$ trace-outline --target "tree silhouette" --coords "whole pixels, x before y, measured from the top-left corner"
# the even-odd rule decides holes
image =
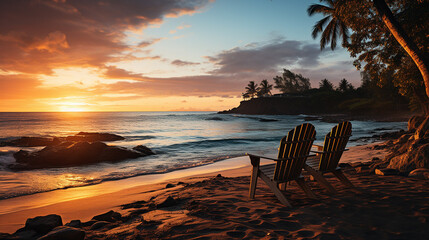
[[[310,88],[310,83],[309,79],[304,77],[300,74],[296,74],[286,69],[282,69],[284,70],[282,76],[277,76],[274,78],[275,84],[274,88],[278,89],[283,93],[296,93],[311,89]]]
[[[263,80],[262,80],[259,86],[257,96],[258,94],[258,98],[260,96],[271,95],[271,91],[273,87],[273,85],[269,84],[267,80],[265,79]]]
[[[339,91],[345,93],[343,92],[347,92],[354,89],[353,85],[351,85],[345,78],[341,80],[339,84],[338,89]]]
[[[325,91],[333,91],[334,89],[333,85],[328,79],[324,79],[320,81],[319,85],[319,89]]]
[[[336,5],[339,0],[321,0],[319,1],[327,3],[327,6],[319,4],[314,4],[310,6],[307,10],[309,17],[316,13],[322,13],[325,17],[318,21],[313,27],[312,36],[314,40],[321,32],[320,46],[321,50],[330,43],[332,51],[336,48],[337,40],[338,37],[342,37],[342,44],[345,45],[347,44],[349,38],[349,34],[348,29],[345,23],[341,19],[339,14],[337,14]]]
[[[248,97],[253,98],[257,95],[257,92],[258,86],[254,81],[250,81],[246,87],[245,88],[246,90],[245,95],[246,93]]]

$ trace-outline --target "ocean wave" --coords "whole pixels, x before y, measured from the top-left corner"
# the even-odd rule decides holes
[[[44,189],[38,188],[33,188],[25,190],[13,191],[8,190],[0,193],[0,200],[2,200],[21,196],[30,195],[44,192],[48,192],[63,189],[87,186],[99,184],[104,182],[120,180],[144,175],[157,174],[161,174],[179,170],[202,166],[227,159],[242,156],[242,154],[234,154],[230,155],[226,155],[205,158],[203,159],[194,159],[199,161],[192,162],[176,163],[160,165],[152,169],[146,170],[139,169],[134,171],[128,172],[112,172],[108,174],[101,176],[97,178],[78,178],[74,179],[72,183],[68,185],[62,186],[58,186]]]

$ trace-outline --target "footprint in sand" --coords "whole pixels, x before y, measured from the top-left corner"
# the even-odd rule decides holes
[[[250,208],[244,207],[239,207],[237,210],[237,211],[242,212],[247,212],[251,209]]]

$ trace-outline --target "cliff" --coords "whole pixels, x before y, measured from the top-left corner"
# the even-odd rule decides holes
[[[296,115],[300,114],[313,115],[329,115],[336,114],[349,116],[353,119],[377,119],[381,117],[386,119],[393,118],[397,119],[398,115],[402,119],[406,120],[411,114],[406,104],[389,101],[383,101],[363,98],[343,99],[335,97],[317,95],[319,96],[297,96],[275,97],[264,97],[251,99],[246,101],[242,101],[238,107],[219,112],[221,114],[243,114],[266,115]]]

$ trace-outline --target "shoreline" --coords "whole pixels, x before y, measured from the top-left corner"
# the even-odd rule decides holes
[[[83,221],[90,220],[92,216],[111,210],[120,211],[120,205],[143,199],[148,200],[156,192],[161,192],[166,191],[165,185],[170,182],[192,182],[218,174],[228,177],[250,176],[250,162],[247,156],[232,158],[202,166],[180,170],[162,174],[146,175],[115,181],[110,181],[95,185],[74,188],[64,189],[7,199],[0,201],[3,209],[0,215],[0,232],[6,232],[11,233],[22,227],[27,218],[55,213],[62,216],[64,223],[74,219],[79,219]],[[375,150],[369,148],[380,143],[379,142],[365,145],[351,147],[344,155],[341,161],[345,163],[352,162],[368,161],[375,157],[381,158],[386,154],[386,150]]]

